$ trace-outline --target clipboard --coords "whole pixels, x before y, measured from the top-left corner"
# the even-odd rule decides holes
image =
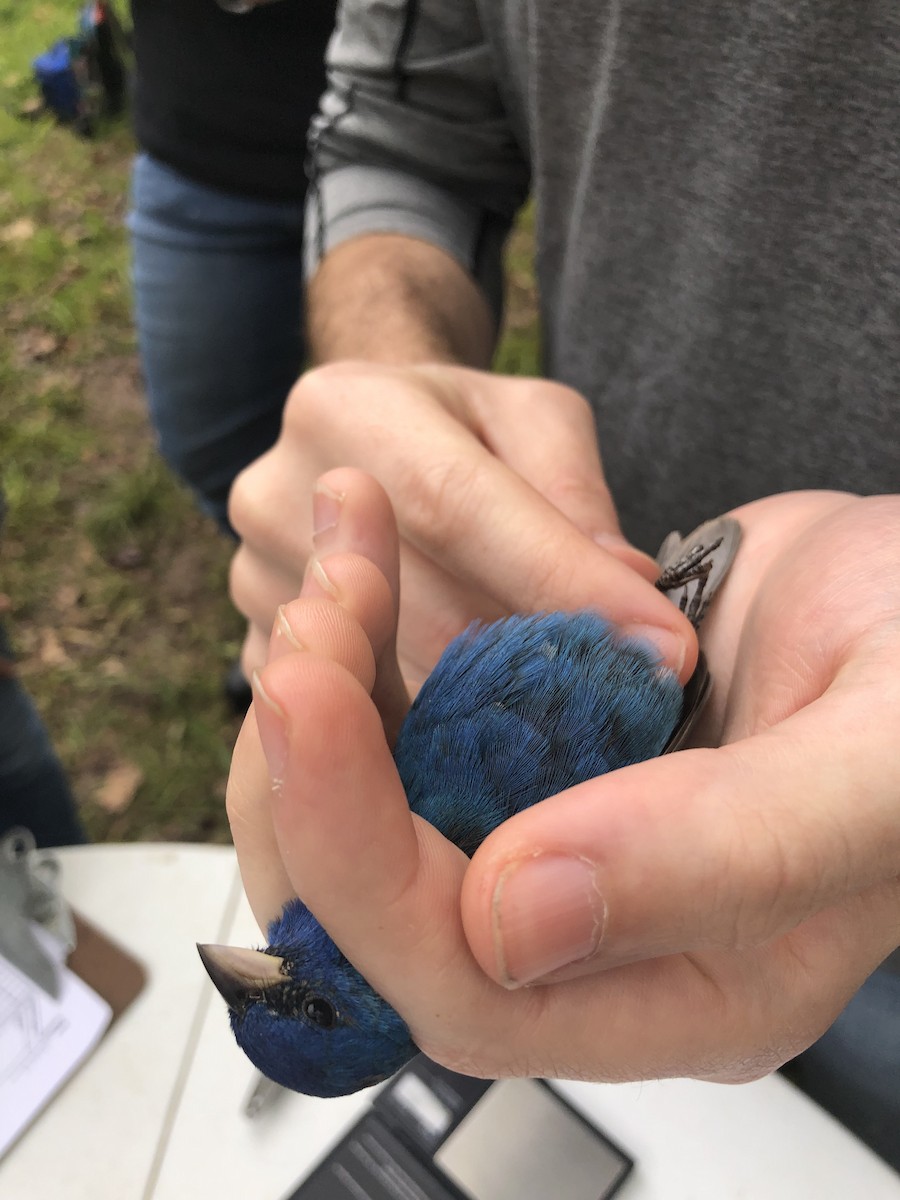
[[[58,889],[53,862],[44,856],[35,860],[32,839],[20,830],[0,841],[3,873],[0,904],[3,910],[3,943],[0,961],[0,1159],[64,1089],[94,1052],[112,1027],[143,990],[148,978],[144,966],[129,952],[67,906]]]
[[[72,912],[77,941],[65,964],[89,987],[108,1002],[112,1011],[111,1027],[142,991],[147,981],[147,974],[143,965],[137,959],[77,913]]]

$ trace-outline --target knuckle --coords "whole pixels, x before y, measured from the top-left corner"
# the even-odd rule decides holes
[[[236,609],[253,625],[264,631],[267,638],[279,604],[291,599],[297,592],[276,576],[266,571],[252,555],[242,547],[236,552],[229,569],[229,595]]]
[[[248,680],[252,678],[254,671],[259,671],[266,665],[268,641],[267,637],[257,627],[251,627],[241,652],[241,665],[245,676]]]
[[[284,410],[283,421],[285,430],[301,434],[313,427],[318,428],[339,413],[344,421],[347,405],[353,401],[355,394],[383,372],[376,365],[344,361],[316,366],[302,374],[290,391]]]
[[[229,519],[238,536],[245,542],[265,544],[272,532],[271,511],[278,505],[282,471],[278,459],[276,446],[251,463],[236,476],[229,493],[228,506]]]
[[[327,415],[329,407],[326,400],[331,388],[329,381],[335,369],[330,366],[316,368],[303,374],[291,388],[282,414],[282,435],[291,434],[302,436],[313,423]]]
[[[254,509],[255,485],[254,463],[250,465],[237,475],[231,487],[228,499],[228,515],[231,525],[239,535],[243,536],[245,527],[249,522]]]
[[[249,615],[248,611],[249,607],[247,600],[248,594],[248,581],[249,569],[248,554],[244,547],[240,546],[232,558],[228,572],[229,595],[236,608],[245,616]]]
[[[562,411],[565,415],[577,418],[587,418],[593,423],[592,411],[585,397],[571,386],[555,381],[529,378],[519,381],[520,403],[524,403],[537,409],[548,409],[554,412]]]

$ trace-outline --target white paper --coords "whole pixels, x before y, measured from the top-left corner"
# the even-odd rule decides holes
[[[0,955],[0,1158],[94,1047],[111,1021],[111,1006],[64,965],[60,965],[60,991],[57,999],[52,998],[7,960]],[[44,947],[49,947],[45,932],[35,927]]]

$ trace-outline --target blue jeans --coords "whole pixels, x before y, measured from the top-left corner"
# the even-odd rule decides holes
[[[23,826],[31,830],[39,847],[58,846],[85,842],[85,834],[77,815],[75,803],[62,767],[54,751],[46,729],[32,701],[12,671],[12,653],[5,629],[0,625],[0,740],[0,836],[13,827]]]
[[[808,1050],[784,1068],[784,1073],[813,1098],[852,1130],[896,1169],[900,1171],[900,951],[897,951],[864,985],[826,1034]]]
[[[303,209],[302,202],[268,202],[225,193],[190,180],[144,153],[133,164],[132,206],[128,221],[132,244],[136,324],[150,412],[164,458],[197,495],[202,507],[228,531],[227,497],[235,475],[272,445],[278,436],[284,402],[304,363],[301,265]]]

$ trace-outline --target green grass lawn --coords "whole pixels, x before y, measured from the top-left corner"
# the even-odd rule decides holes
[[[0,344],[0,468],[10,510],[0,552],[0,586],[23,677],[44,715],[73,782],[90,834],[96,838],[225,839],[224,786],[236,726],[221,697],[222,674],[239,647],[242,625],[226,599],[229,547],[160,463],[146,419],[134,349],[124,220],[132,142],[126,121],[106,129],[95,141],[85,141],[47,119],[29,120],[18,115],[34,93],[30,61],[57,37],[74,29],[77,3],[0,2],[0,302],[3,335]]]
[[[126,122],[115,123],[87,142],[47,118],[25,119],[22,110],[35,95],[30,62],[57,37],[73,31],[79,5],[59,0],[0,0],[0,473],[10,509],[0,551],[0,605],[18,651],[20,672],[42,711],[72,781],[90,833],[96,839],[225,840],[228,835],[222,797],[237,723],[227,712],[220,690],[225,669],[239,649],[242,624],[226,599],[229,547],[160,463],[145,414],[131,322],[125,218],[132,141]],[[532,373],[538,364],[527,216],[511,249],[508,330],[498,361],[506,369]]]

